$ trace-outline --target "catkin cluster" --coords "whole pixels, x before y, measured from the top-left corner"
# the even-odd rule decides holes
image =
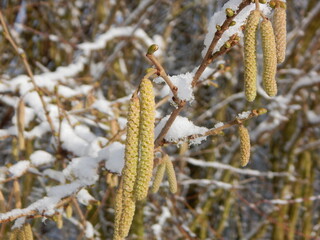
[[[165,155],[162,160],[157,169],[154,179],[152,187],[152,192],[155,193],[158,191],[165,173],[166,172],[168,179],[170,192],[172,193],[176,193],[177,191],[177,182],[175,173],[173,165],[171,160],[170,160],[168,155]]]
[[[10,236],[10,240],[33,240],[33,235],[31,227],[31,225],[27,223],[28,224],[24,224],[21,228],[16,228],[11,232]]]
[[[124,239],[128,235],[135,211],[135,201],[144,199],[147,194],[150,180],[152,175],[153,165],[154,137],[155,106],[153,88],[151,81],[148,79],[144,78],[141,83],[140,88],[140,99],[134,94],[130,101],[127,125],[127,134],[125,148],[125,165],[122,171],[122,178],[117,193],[115,207],[114,240]]]
[[[277,63],[283,62],[285,57],[286,39],[286,22],[285,3],[278,1],[273,1],[274,3],[275,11],[273,21],[273,25],[265,16],[260,26],[262,44],[263,56],[263,85],[266,92],[269,96],[275,96],[277,93],[277,86],[275,77],[276,73]],[[245,95],[247,100],[251,102],[256,98],[256,80],[257,74],[256,45],[257,32],[259,25],[261,14],[259,10],[255,10],[250,13],[247,21],[244,39],[244,64],[245,70],[244,77]]]

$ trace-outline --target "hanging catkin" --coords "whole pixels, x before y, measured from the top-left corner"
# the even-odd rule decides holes
[[[166,157],[164,157],[163,162],[161,162],[157,168],[157,169],[154,179],[151,191],[154,193],[158,192],[160,186],[163,179],[166,167],[166,165],[165,158],[168,158]]]
[[[278,4],[275,9],[274,11],[273,22],[275,37],[277,53],[277,63],[281,63],[283,62],[285,58],[286,44],[286,11],[285,7],[286,7],[285,3],[282,2],[282,4]]]
[[[264,88],[266,92],[269,96],[275,96],[277,93],[277,86],[275,78],[277,66],[276,47],[275,42],[275,38],[271,22],[269,20],[265,19],[264,19],[261,24],[261,36],[262,40],[263,60],[264,65],[263,68],[263,82]]]
[[[245,70],[244,75],[244,80],[245,94],[247,101],[251,102],[255,99],[256,95],[256,81],[257,73],[256,50],[256,35],[260,18],[260,11],[255,10],[250,13],[247,21],[244,38],[244,66]]]
[[[177,191],[177,182],[174,168],[171,160],[168,158],[166,161],[166,172],[168,179],[170,192],[172,193],[176,193]]]
[[[23,228],[25,235],[25,239],[28,240],[33,240],[33,235],[31,227],[32,226],[28,223],[24,225]]]
[[[127,125],[127,133],[125,149],[125,165],[122,174],[122,211],[120,220],[121,226],[119,229],[119,236],[123,238],[128,235],[133,218],[135,210],[135,201],[133,191],[137,173],[137,167],[139,155],[139,129],[140,109],[140,105],[139,100],[137,96],[133,96],[130,101]]]
[[[122,226],[120,225],[122,225],[120,221],[122,212],[122,184],[120,183],[116,194],[114,207],[115,209],[114,227],[114,229],[113,240],[120,240],[121,238],[119,235],[120,230]]]
[[[23,100],[21,99],[18,104],[17,111],[17,118],[18,136],[18,141],[19,151],[21,151],[25,150],[25,144],[24,131],[25,123],[24,125],[25,117],[25,105]]]
[[[134,188],[135,198],[138,200],[143,200],[147,195],[150,180],[152,175],[153,165],[154,139],[154,132],[155,110],[155,106],[153,88],[151,81],[148,79],[144,78],[141,83],[140,88],[140,98],[141,102],[140,107],[140,132],[139,136],[140,144],[140,159],[138,165],[137,172],[137,176],[136,183]]]
[[[246,166],[248,164],[250,157],[250,138],[248,130],[241,124],[240,126],[239,124],[239,128],[240,146],[240,163],[242,167]]]

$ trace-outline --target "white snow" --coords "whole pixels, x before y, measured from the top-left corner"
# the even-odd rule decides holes
[[[125,146],[119,142],[115,142],[99,151],[97,159],[100,161],[105,160],[105,168],[112,172],[120,174],[124,166],[124,154]]]
[[[195,125],[188,119],[184,117],[178,116],[173,123],[165,137],[165,141],[166,140],[170,142],[178,142],[191,135],[200,134],[204,134],[208,129],[204,127],[199,127]],[[157,125],[155,129],[155,138],[158,138],[157,137],[167,121],[168,121],[170,115],[168,115],[162,119]]]
[[[60,171],[55,170],[51,169],[47,169],[43,171],[43,175],[48,177],[61,183],[61,184],[65,184],[66,179],[65,178],[64,174]]]
[[[49,153],[45,151],[41,150],[38,150],[34,152],[30,155],[30,159],[31,163],[35,166],[38,166],[51,163],[54,162],[54,157]]]
[[[88,205],[89,205],[91,201],[96,201],[94,197],[91,195],[89,193],[86,189],[81,189],[77,194],[76,196],[78,201],[82,204],[87,206]]]
[[[192,102],[194,99],[192,84],[193,76],[194,78],[194,73],[186,72],[188,73],[178,75],[170,76],[169,77],[172,82],[178,89],[177,96],[182,100],[188,101]],[[163,90],[162,91],[162,95],[169,95],[172,97],[173,95],[168,86],[169,85],[165,85]],[[164,82],[164,78],[159,77],[152,80],[156,83],[160,83]]]
[[[12,225],[11,230],[13,230],[17,228],[21,228],[24,224],[26,220],[26,217],[21,217],[17,219],[16,219],[13,226]]]
[[[10,167],[9,167],[8,171],[12,174],[12,177],[18,177],[22,175],[23,173],[27,171],[30,166],[30,161],[26,160],[22,160],[18,162],[17,163]]]
[[[171,214],[168,208],[163,206],[160,208],[162,209],[162,213],[158,218],[158,223],[153,225],[152,227],[151,227],[157,240],[161,240],[162,239],[161,234],[163,232],[162,229],[164,225],[165,224],[167,219],[171,217]]]
[[[93,238],[94,234],[94,229],[92,225],[89,221],[86,221],[86,225],[85,234],[86,238],[91,239],[89,238]]]
[[[243,112],[238,114],[237,117],[238,119],[242,120],[246,119],[250,116],[251,112],[252,111],[245,111]]]

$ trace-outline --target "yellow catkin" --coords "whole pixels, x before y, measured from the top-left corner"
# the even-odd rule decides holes
[[[20,229],[16,228],[15,229],[14,228],[10,234],[10,238],[8,239],[13,240],[17,240],[17,237],[19,230]]]
[[[119,185],[116,195],[115,202],[115,214],[114,225],[114,229],[113,240],[120,240],[121,238],[119,235],[119,231],[122,226],[121,227],[122,223],[120,222],[122,211],[122,183],[120,183],[120,187]]]
[[[275,38],[272,25],[270,21],[266,19],[262,21],[261,26],[261,35],[262,41],[263,59],[264,64],[263,69],[263,85],[266,92],[269,96],[275,96],[277,93],[277,86],[275,78],[277,66],[276,47],[275,42]]]
[[[21,198],[21,194],[20,185],[17,179],[16,178],[13,182],[13,192],[15,200],[15,206],[16,208],[20,208],[22,207]]]
[[[18,229],[16,237],[17,240],[27,240],[26,237],[24,230],[24,227],[22,227]]]
[[[250,157],[250,138],[248,130],[242,125],[239,125],[239,129],[240,145],[240,163],[242,167],[246,166],[248,164]]]
[[[254,9],[250,14],[248,18],[245,30],[244,39],[244,66],[245,70],[244,75],[244,80],[245,94],[247,101],[251,102],[255,99],[256,95],[256,85],[257,71],[256,48],[256,36],[259,22],[260,18],[260,11]]]
[[[140,111],[140,132],[139,136],[140,144],[140,159],[138,165],[137,172],[137,176],[136,183],[134,189],[135,196],[137,200],[143,200],[147,196],[149,184],[152,176],[153,164],[154,140],[154,132],[155,110],[155,106],[153,88],[151,81],[148,79],[144,78],[141,83],[140,88],[140,98],[141,102]]]
[[[274,11],[273,22],[275,37],[277,53],[277,63],[281,63],[283,62],[285,58],[286,44],[286,9],[280,6],[277,6]]]
[[[157,169],[154,179],[151,191],[154,193],[158,192],[159,189],[163,179],[166,167],[166,163],[165,162],[161,162],[163,163],[160,163],[158,167],[157,168]]]
[[[72,205],[70,204],[68,204],[65,210],[66,216],[67,218],[71,218],[73,213]]]
[[[24,129],[25,123],[24,125],[25,117],[25,105],[23,101],[24,100],[20,100],[18,105],[17,112],[17,118],[18,136],[18,142],[19,150],[22,151],[25,149]]]
[[[169,184],[169,188],[171,193],[176,193],[177,191],[177,182],[174,167],[171,160],[168,158],[166,161],[166,172]]]
[[[1,190],[0,191],[0,213],[6,212],[6,203],[5,199]]]
[[[129,232],[132,222],[135,210],[135,199],[133,193],[137,172],[137,168],[139,156],[139,138],[140,104],[139,100],[137,96],[133,96],[130,101],[127,122],[127,133],[125,149],[125,165],[122,172],[122,211],[120,220],[121,224],[121,228],[119,230],[119,236],[123,238],[127,236]]]
[[[24,225],[23,228],[25,235],[25,239],[28,240],[33,240],[33,235],[31,225],[28,223]]]

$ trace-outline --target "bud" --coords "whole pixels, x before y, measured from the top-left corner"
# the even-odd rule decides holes
[[[273,31],[272,25],[270,21],[265,19],[261,24],[261,31],[262,45],[264,65],[263,68],[263,82],[264,88],[266,92],[269,96],[275,96],[277,93],[277,86],[275,78],[277,66],[276,48],[275,41],[275,37]]]
[[[244,38],[244,65],[245,70],[244,74],[245,90],[246,99],[251,102],[255,99],[256,95],[256,78],[257,73],[256,50],[256,35],[260,18],[260,11],[255,10],[250,13],[247,21]]]
[[[228,40],[226,43],[225,41],[224,47],[228,49],[231,47],[231,44]]]
[[[169,184],[169,188],[171,192],[172,193],[176,193],[177,191],[177,182],[174,168],[171,160],[168,158],[166,161],[166,171],[168,179]]]
[[[227,17],[231,17],[235,15],[234,14],[235,12],[230,8],[226,8],[225,12],[226,12]]]
[[[265,0],[259,0],[259,3],[264,4],[268,1]]]
[[[149,55],[155,54],[153,53],[156,52],[158,49],[159,48],[158,45],[154,44],[150,45],[152,46],[149,46],[147,53]]]
[[[272,0],[269,2],[269,6],[272,8],[275,8],[276,6],[276,2],[273,0]]]
[[[154,141],[154,133],[155,111],[155,105],[153,87],[151,81],[148,79],[144,78],[141,83],[140,88],[140,123],[139,127],[140,153],[140,159],[138,163],[137,174],[136,182],[134,188],[134,192],[136,200],[143,200],[147,195],[150,180],[152,175],[153,167]]]
[[[236,25],[236,21],[232,21],[229,26],[233,26]]]
[[[277,7],[276,7],[274,12],[273,21],[274,30],[275,36],[277,55],[277,63],[281,63],[283,62],[285,58],[286,44],[286,12],[285,8]]]
[[[248,164],[250,157],[250,138],[248,130],[241,124],[240,126],[239,124],[239,128],[240,146],[240,163],[242,167],[246,166]]]
[[[216,25],[216,28],[219,32],[221,30],[221,26],[220,25]]]

